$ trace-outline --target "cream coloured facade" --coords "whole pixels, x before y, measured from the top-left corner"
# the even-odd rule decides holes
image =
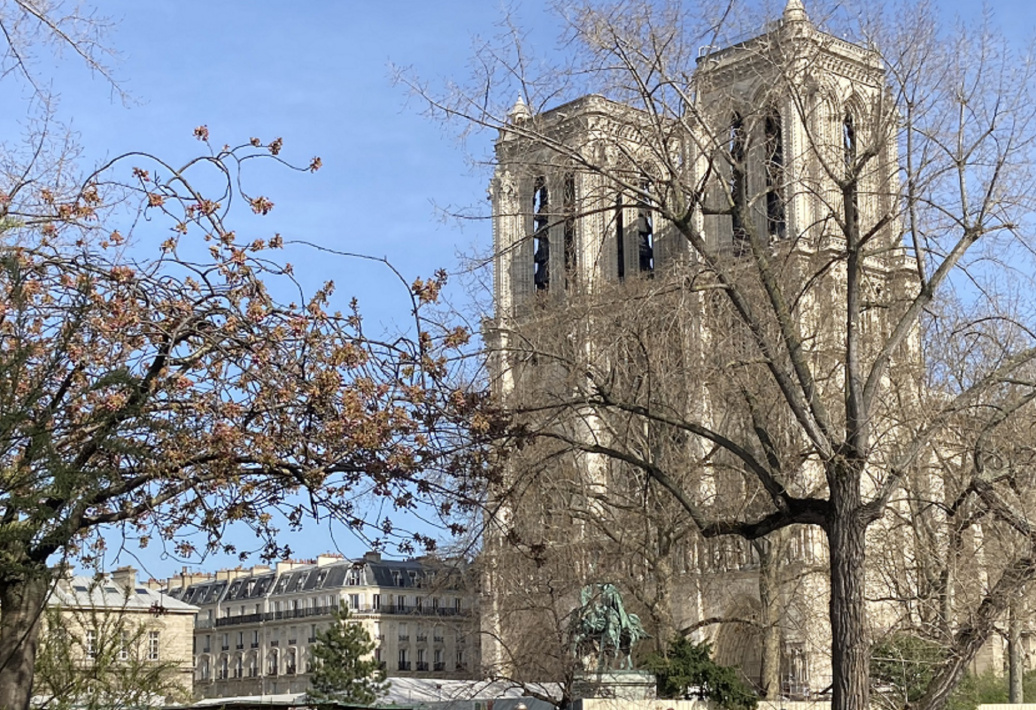
[[[100,662],[108,678],[104,683],[114,698],[142,697],[138,693],[149,689],[134,686],[140,680],[120,682],[117,676],[131,673],[136,679],[145,678],[148,667],[158,668],[161,676],[157,688],[163,697],[150,699],[168,702],[184,702],[190,699],[193,687],[192,648],[196,608],[137,581],[135,569],[126,565],[103,577],[69,576],[58,579],[48,602],[48,621],[60,620],[60,629],[45,629],[41,637],[44,645],[57,639],[66,647],[72,661],[85,672]],[[37,692],[46,692],[40,685],[38,677]]]
[[[475,598],[467,586],[463,565],[426,558],[406,561],[383,560],[378,553],[370,553],[354,561],[335,555],[322,555],[314,560],[281,562],[273,569],[264,566],[219,571],[213,574],[186,574],[168,581],[169,594],[199,607],[194,633],[194,685],[196,697],[207,698],[305,692],[309,684],[310,650],[318,632],[332,622],[332,613],[343,603],[349,607],[353,619],[365,628],[376,645],[374,653],[389,677],[468,678],[478,672],[479,652]]]
[[[761,547],[734,537],[703,539],[666,504],[642,510],[626,490],[630,470],[591,449],[622,437],[641,437],[653,447],[651,431],[622,432],[620,419],[578,402],[586,389],[622,386],[622,367],[636,367],[636,352],[620,363],[609,335],[610,318],[659,323],[658,342],[668,343],[682,381],[662,365],[654,379],[680,393],[683,402],[672,410],[716,431],[736,431],[718,357],[729,357],[739,333],[717,326],[709,258],[721,259],[734,274],[739,258],[750,264],[751,239],[761,237],[779,263],[780,277],[804,284],[794,310],[816,372],[831,374],[819,380],[820,396],[841,397],[838,356],[845,338],[839,303],[847,280],[839,224],[856,219],[873,246],[863,271],[867,292],[877,305],[864,315],[864,329],[887,334],[909,291],[910,257],[899,241],[898,195],[894,108],[888,98],[883,66],[873,51],[818,30],[799,0],[790,0],[781,18],[754,38],[726,48],[704,48],[685,92],[688,105],[682,115],[654,115],[601,96],[587,96],[535,115],[520,97],[496,143],[497,169],[489,189],[493,206],[495,319],[487,331],[495,396],[517,408],[553,407],[549,440],[575,442],[578,454],[555,453],[531,464],[526,452],[512,452],[504,470],[513,473],[522,456],[549,493],[535,500],[536,483],[516,498],[513,478],[500,488],[489,522],[484,558],[483,657],[490,672],[508,676],[529,659],[518,650],[529,617],[516,616],[517,589],[537,586],[550,560],[568,559],[574,583],[543,607],[563,616],[581,582],[619,581],[641,615],[713,642],[719,661],[739,665],[751,681],[759,683],[766,623],[779,626],[781,694],[808,697],[830,685],[827,549],[822,531],[798,524],[774,536],[766,553],[780,570],[773,621],[763,619]],[[702,465],[694,495],[721,504],[743,500],[745,487],[717,474],[724,462],[684,441],[656,445]],[[680,190],[695,193],[700,204],[681,231],[666,221],[658,206],[678,199]],[[848,195],[833,177],[866,148],[881,146]],[[823,473],[808,459],[789,478],[800,496],[823,486]],[[878,526],[875,545],[895,557],[911,558],[910,548]],[[915,333],[894,357],[905,368],[920,362],[919,336]],[[875,424],[884,446],[893,447],[901,421],[894,414]],[[901,610],[878,604],[871,615],[878,625],[897,618]],[[877,576],[867,581],[871,598],[889,597],[886,581]],[[916,396],[916,380],[895,392],[905,411]],[[625,517],[609,509],[618,492],[627,511]],[[654,557],[638,547],[650,536]],[[643,302],[641,312],[622,310],[631,302]],[[629,387],[640,386],[636,372],[628,374]]]

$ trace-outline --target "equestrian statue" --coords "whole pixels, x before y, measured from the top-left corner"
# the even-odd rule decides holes
[[[632,670],[631,650],[633,645],[648,636],[636,614],[626,612],[620,593],[614,585],[596,583],[585,586],[580,593],[580,605],[572,618],[572,652],[576,658],[585,659],[597,656],[597,671],[612,670]]]

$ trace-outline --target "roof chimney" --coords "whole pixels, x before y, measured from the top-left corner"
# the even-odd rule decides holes
[[[136,576],[137,570],[133,567],[128,565],[116,568],[111,574],[112,581],[124,591],[128,593],[134,592],[136,585]]]

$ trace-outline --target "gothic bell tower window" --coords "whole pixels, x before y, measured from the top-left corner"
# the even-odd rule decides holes
[[[735,113],[731,121],[729,139],[729,155],[731,163],[731,171],[729,189],[731,208],[732,241],[735,252],[740,255],[748,250],[747,213],[747,175],[745,162],[746,156],[746,141],[744,121],[740,114]]]
[[[565,173],[563,187],[563,208],[565,216],[563,238],[565,279],[565,289],[570,288],[575,275],[576,265],[576,198],[575,177],[573,173]]]
[[[654,242],[653,219],[651,207],[648,198],[642,197],[638,202],[637,226],[638,244],[638,259],[639,271],[644,274],[651,274],[654,270]],[[642,187],[642,193],[646,196],[650,189],[650,183],[645,182]]]
[[[550,281],[549,264],[550,256],[549,233],[549,194],[545,178],[539,177],[535,182],[533,199],[534,255],[534,283],[537,290],[548,290]]]
[[[766,183],[766,199],[767,233],[773,239],[783,239],[786,235],[786,218],[785,205],[782,193],[782,187],[784,180],[784,154],[781,116],[775,107],[767,112],[764,123],[766,161],[765,165]]]
[[[845,199],[846,229],[855,231],[858,237],[859,225],[859,200],[858,177],[855,173],[858,153],[858,133],[852,113],[847,112],[843,118],[842,127],[844,159],[847,179]]]
[[[616,195],[615,210],[615,232],[617,277],[619,281],[624,280],[625,274],[625,268],[624,211],[622,194]]]

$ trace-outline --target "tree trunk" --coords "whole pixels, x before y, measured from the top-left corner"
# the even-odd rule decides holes
[[[759,589],[761,608],[761,616],[760,620],[763,636],[760,681],[762,697],[767,700],[776,701],[781,697],[780,664],[781,638],[780,615],[779,560],[781,548],[779,541],[781,531],[777,531],[767,538],[759,539],[757,547],[760,561],[759,566]]]
[[[867,710],[869,702],[869,660],[870,650],[867,636],[865,602],[865,535],[867,524],[860,512],[859,477],[844,464],[829,477],[831,488],[831,506],[827,528],[830,556],[831,593],[829,610],[832,638],[832,710]]]
[[[676,626],[672,611],[672,584],[673,576],[672,565],[670,556],[667,549],[659,558],[654,566],[655,584],[655,594],[650,610],[655,627],[654,650],[660,653],[666,653],[672,640],[676,633]]]
[[[45,568],[28,572],[17,578],[0,579],[0,658],[0,710],[28,710],[32,692],[33,677],[41,620],[45,607],[51,576]]]
[[[1011,602],[1009,608],[1008,633],[1009,694],[1009,703],[1024,703],[1023,676],[1023,653],[1021,641],[1021,624],[1017,607],[1020,602],[1016,596]]]

